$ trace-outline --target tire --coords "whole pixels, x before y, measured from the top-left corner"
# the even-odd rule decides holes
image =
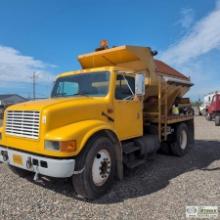
[[[80,169],[84,168],[83,172],[79,174],[73,175],[72,180],[73,186],[77,194],[82,197],[86,199],[93,200],[99,197],[108,191],[111,187],[113,183],[116,172],[116,157],[113,143],[106,137],[100,135],[95,138],[89,141],[85,147],[85,150],[81,154],[76,160],[76,170],[80,170]]]
[[[207,121],[211,121],[211,116],[208,112],[206,115],[206,119]]]
[[[25,177],[33,173],[30,171],[19,168],[9,165],[9,168],[12,172],[21,177]]]
[[[216,115],[215,118],[215,126],[220,126],[220,115]]]
[[[177,127],[175,135],[175,140],[174,142],[170,144],[170,148],[173,155],[180,156],[180,157],[185,155],[188,151],[189,149],[189,145],[190,139],[189,130],[186,124],[184,123],[182,123],[177,126]]]

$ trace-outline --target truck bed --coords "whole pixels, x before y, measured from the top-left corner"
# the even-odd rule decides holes
[[[193,115],[168,115],[166,118],[163,114],[161,117],[161,119],[159,119],[158,114],[159,113],[144,113],[144,123],[147,124],[150,122],[153,123],[159,123],[159,120],[161,120],[161,123],[165,124],[163,123],[171,124],[179,122],[193,119]]]

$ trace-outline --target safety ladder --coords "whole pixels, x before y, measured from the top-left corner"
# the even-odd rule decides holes
[[[163,79],[162,81],[162,76],[159,76],[158,83],[158,136],[161,142],[162,141],[166,141],[167,139],[167,130],[168,112],[168,103],[167,88],[167,84]],[[161,107],[165,106],[164,107],[164,108]]]

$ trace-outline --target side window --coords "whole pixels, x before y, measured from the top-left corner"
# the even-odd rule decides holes
[[[135,78],[131,76],[121,75],[123,74],[118,74],[117,76],[116,83],[115,98],[118,100],[129,100],[133,99],[133,97],[135,90]]]
[[[212,102],[216,102],[216,95],[215,97],[214,95],[213,100]]]

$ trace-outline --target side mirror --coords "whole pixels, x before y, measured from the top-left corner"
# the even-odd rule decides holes
[[[144,96],[145,94],[145,74],[143,73],[137,73],[135,76],[135,95],[138,96]]]

